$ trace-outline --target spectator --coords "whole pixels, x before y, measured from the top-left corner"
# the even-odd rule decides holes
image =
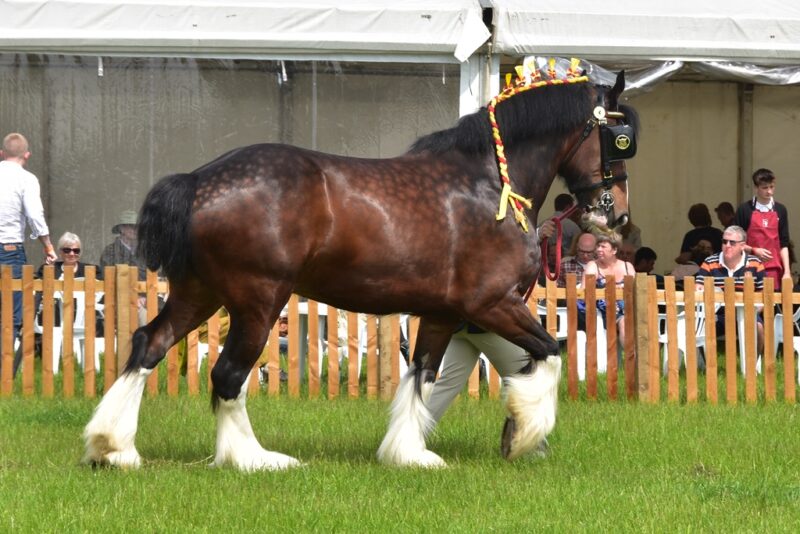
[[[621,244],[628,244],[632,246],[634,252],[642,246],[641,229],[632,222],[630,218],[620,229],[621,240],[622,238]]]
[[[54,265],[54,275],[56,279],[63,280],[65,271],[72,270],[75,278],[80,279],[85,278],[85,268],[91,264],[87,264],[80,261],[82,251],[80,238],[76,234],[69,232],[65,232],[59,239],[57,245],[58,254],[61,259],[56,261]],[[103,335],[103,320],[101,312],[96,312],[96,330],[95,335],[99,337]],[[61,323],[58,305],[55,310],[55,325],[60,327]],[[37,279],[43,278],[44,269],[45,265],[41,265],[35,275]],[[35,309],[39,310],[41,302],[41,292],[36,297]],[[102,279],[102,272],[97,268],[97,279]],[[77,308],[72,308],[75,313]]]
[[[721,251],[722,231],[712,226],[712,221],[710,213],[707,206],[702,203],[698,203],[691,206],[688,213],[689,222],[693,225],[693,229],[687,232],[684,236],[681,246],[679,255],[675,258],[675,262],[679,264],[685,263],[689,260],[691,255],[690,251],[701,239],[705,239],[711,243],[714,252],[717,253]]]
[[[566,275],[569,273],[575,273],[577,277],[578,283],[582,280],[585,267],[587,263],[595,259],[596,237],[591,233],[581,233],[576,242],[575,253],[572,257],[562,260],[557,285],[559,287],[566,287]]]
[[[690,251],[690,258],[685,263],[677,265],[670,274],[676,278],[676,286],[683,283],[683,278],[687,276],[695,276],[699,269],[705,259],[714,253],[711,243],[705,239],[701,239]]]
[[[733,206],[730,202],[725,201],[720,203],[715,209],[717,217],[721,224],[722,228],[727,228],[727,227],[735,224],[735,210]]]
[[[57,248],[58,254],[61,259],[56,261],[54,265],[56,279],[63,279],[63,275],[64,271],[69,269],[73,271],[75,278],[85,278],[85,267],[93,264],[87,264],[80,261],[82,251],[80,238],[75,234],[70,232],[66,232],[59,238]],[[36,278],[42,278],[45,265],[41,265],[36,274]],[[97,275],[97,279],[102,279],[102,272],[98,268]]]
[[[636,252],[633,259],[634,270],[638,273],[642,273],[656,277],[656,285],[658,289],[664,289],[664,277],[659,274],[653,274],[652,271],[654,268],[657,258],[656,252],[651,247],[641,247]]]
[[[596,275],[596,287],[601,290],[609,283],[613,283],[620,289],[623,285],[625,276],[634,274],[635,270],[630,262],[619,259],[617,255],[621,242],[620,236],[613,233],[609,235],[602,234],[597,237],[596,260],[588,263],[584,271],[584,278],[581,284],[586,288],[586,277]],[[624,311],[624,303],[623,299],[618,299],[615,304],[616,310],[616,321],[620,344],[624,346],[625,333],[623,317]],[[578,300],[579,320],[583,320],[585,326],[585,301]],[[603,320],[605,321],[605,312],[607,304],[604,299],[598,299],[596,308],[603,313]],[[621,297],[621,291],[617,294]]]
[[[138,269],[138,279],[143,282],[146,278],[146,267],[143,261],[136,256],[137,237],[136,230],[137,220],[137,216],[134,211],[129,210],[121,212],[119,222],[112,227],[112,233],[117,235],[116,239],[104,248],[100,260],[100,267],[103,268],[107,266],[124,265],[136,266]]]
[[[619,249],[617,252],[617,256],[620,260],[628,262],[633,264],[635,257],[635,255],[638,249],[633,243],[623,241],[620,245]]]
[[[129,210],[121,212],[119,222],[112,227],[112,233],[117,235],[116,239],[104,248],[100,258],[100,267],[102,271],[106,266],[125,265],[136,266],[138,270],[138,281],[146,281],[146,267],[143,261],[136,255],[137,237],[136,231],[137,217],[134,211]],[[146,299],[145,294],[140,294],[137,303],[139,327],[147,324]]]
[[[580,217],[580,210],[574,210],[570,216],[561,220],[562,232],[562,256],[568,255],[574,240],[580,235],[581,231],[575,219]],[[571,195],[564,193],[557,196],[554,201],[554,205],[555,211],[551,217],[557,217],[573,206],[575,202]]]
[[[758,292],[763,290],[763,281],[765,273],[764,266],[757,256],[746,254],[745,249],[746,232],[741,227],[733,225],[726,228],[723,234],[723,251],[706,258],[696,274],[696,290],[702,291],[705,278],[709,277],[713,278],[715,287],[723,289],[725,278],[733,278],[736,290],[743,291],[745,275],[749,273],[754,278],[755,288]],[[758,352],[763,352],[763,317],[758,313],[757,322]],[[717,311],[716,322],[717,336],[724,335],[724,306]]]
[[[45,220],[43,206],[40,196],[40,187],[37,177],[24,168],[31,156],[27,139],[19,133],[11,133],[5,136],[0,153],[0,182],[3,192],[0,198],[0,265],[11,265],[13,278],[20,278],[23,265],[27,263],[27,258],[23,247],[26,225],[31,227],[31,239],[38,238],[44,247],[45,263],[50,264],[56,261],[57,257],[49,236],[49,230]],[[22,324],[22,292],[13,292],[13,320],[12,339],[17,340]],[[15,377],[19,365],[16,361],[12,370]]]
[[[755,194],[753,199],[740,205],[736,214],[736,224],[746,231],[746,242],[745,251],[758,257],[764,263],[765,275],[775,279],[775,289],[780,291],[782,278],[791,278],[789,247],[790,241],[788,215],[786,207],[774,200],[774,195],[776,178],[770,169],[757,169],[752,178]]]
[[[651,247],[641,247],[635,252],[633,264],[635,271],[641,273],[650,274],[654,267],[657,260],[657,254]]]

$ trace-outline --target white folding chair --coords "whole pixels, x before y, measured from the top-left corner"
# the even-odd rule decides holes
[[[596,315],[597,365],[597,369],[598,373],[607,373],[607,343],[605,325],[604,327],[602,312],[598,311]],[[578,377],[580,381],[585,381],[586,375],[586,362],[587,336],[585,331],[581,330],[576,330],[577,354],[577,365]],[[559,305],[556,309],[557,326],[555,336],[556,341],[566,341],[568,336],[567,319],[567,308]],[[541,304],[537,304],[537,311],[540,316],[547,317],[547,308]]]
[[[777,348],[779,344],[784,344],[784,354],[789,350],[784,340],[783,329],[783,313],[776,313],[774,319],[774,332],[773,355],[773,360],[777,355]],[[800,331],[800,327],[798,321],[800,321],[800,306],[793,314],[793,330],[794,334],[791,343],[791,347],[795,354],[800,358],[800,335],[796,335]],[[800,359],[795,363],[798,370],[798,383],[800,383]]]
[[[603,374],[607,372],[607,342],[606,327],[603,321],[603,312],[597,309],[596,318],[596,350],[597,372]],[[586,332],[582,330],[577,330],[577,355],[578,377],[580,381],[585,381],[586,375],[586,356],[588,339]],[[616,328],[616,325],[611,326]]]
[[[77,363],[84,369],[85,335],[85,294],[82,290],[73,292],[74,306],[73,334],[72,338],[73,348],[73,353]],[[55,302],[58,307],[61,320],[61,326],[54,326],[52,330],[53,350],[53,373],[57,375],[62,357],[63,341],[63,324],[65,320],[63,292],[55,292]],[[95,369],[100,370],[100,354],[104,349],[104,338],[95,338]],[[38,320],[34,322],[34,332],[44,335],[42,324]],[[96,297],[95,309],[102,309],[102,304],[97,303],[102,296],[100,292]]]
[[[707,316],[705,312],[705,307],[703,303],[697,303],[695,306],[695,322],[694,326],[695,334],[695,347],[702,350],[703,362],[705,361],[706,343],[705,324],[706,326]],[[679,370],[681,360],[685,368],[686,362],[687,336],[685,310],[681,309],[676,317],[677,321],[676,335],[677,339],[674,341],[677,345],[679,360]],[[668,355],[669,345],[671,342],[668,336],[666,325],[666,314],[659,314],[659,340],[663,361],[663,372],[665,376],[668,371]],[[716,320],[716,312],[721,307],[721,303],[716,303],[714,307],[714,311],[711,315],[711,320]],[[705,364],[701,365],[701,361],[698,356],[698,368],[702,368]]]

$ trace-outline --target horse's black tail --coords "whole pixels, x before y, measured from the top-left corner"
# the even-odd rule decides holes
[[[148,269],[156,271],[160,269],[172,281],[180,280],[186,275],[191,254],[190,237],[190,223],[193,203],[196,192],[197,176],[193,174],[173,174],[163,178],[148,192],[139,214],[138,231],[138,254],[144,259]]]

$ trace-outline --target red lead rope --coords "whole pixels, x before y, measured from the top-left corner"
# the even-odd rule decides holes
[[[555,226],[556,236],[556,254],[555,271],[551,273],[548,261],[548,243],[549,237],[543,238],[540,243],[541,251],[541,262],[540,269],[537,273],[524,297],[524,302],[527,302],[539,277],[541,270],[544,269],[545,275],[550,281],[556,281],[560,275],[560,269],[562,245],[562,228],[561,221],[571,215],[578,207],[577,202],[560,214],[551,218]]]

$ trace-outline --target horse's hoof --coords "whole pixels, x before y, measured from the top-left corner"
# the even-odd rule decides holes
[[[501,454],[504,459],[508,459],[511,452],[513,438],[516,431],[516,424],[514,419],[510,417],[507,417],[504,424],[501,436]]]
[[[141,458],[135,449],[131,451],[118,451],[108,452],[104,454],[91,453],[87,452],[86,456],[83,459],[83,463],[90,465],[92,469],[105,468],[138,469],[141,465]]]
[[[440,468],[448,467],[446,462],[439,456],[435,453],[426,449],[413,452],[407,450],[397,451],[393,454],[383,454],[379,450],[378,459],[381,464],[401,467]]]
[[[412,465],[424,468],[441,468],[448,467],[446,463],[440,456],[433,452],[429,450],[425,450],[419,458],[418,462]]]
[[[275,452],[263,450],[248,457],[230,458],[218,457],[208,467],[222,467],[229,463],[235,468],[243,472],[266,471],[273,471],[284,470],[297,467],[302,467],[303,465],[300,461],[290,456]]]

